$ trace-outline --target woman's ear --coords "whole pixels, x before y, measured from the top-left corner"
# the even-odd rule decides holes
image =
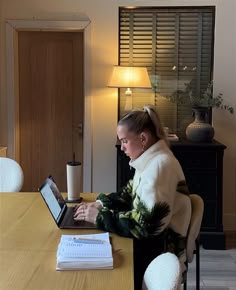
[[[141,133],[140,136],[141,141],[144,145],[146,143],[148,139],[148,136],[147,131],[146,133],[145,131]]]
[[[149,138],[148,137],[148,133],[144,131],[144,133],[143,131],[140,135],[140,138],[142,146],[143,151],[147,151],[146,150],[148,147],[148,142]]]

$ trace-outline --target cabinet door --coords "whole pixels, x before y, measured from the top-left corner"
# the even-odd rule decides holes
[[[188,185],[190,193],[194,193],[199,195],[203,198],[205,211],[204,212],[202,224],[202,230],[216,230],[219,224],[219,220],[218,218],[220,213],[220,209],[218,208],[217,199],[217,176],[216,171],[212,170],[200,170],[200,171],[184,169],[185,173],[186,181]]]
[[[218,232],[223,232],[222,215],[222,186],[223,164],[223,154],[225,147],[224,145],[217,142],[196,145],[198,144],[190,144],[186,145],[185,143],[172,146],[172,150],[174,154],[179,161],[183,169],[190,192],[200,195],[203,199],[204,203],[204,212],[201,231]]]

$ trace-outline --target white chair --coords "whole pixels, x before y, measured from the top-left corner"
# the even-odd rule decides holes
[[[192,213],[189,227],[187,237],[186,253],[187,255],[187,262],[189,263],[193,262],[194,254],[196,254],[196,290],[200,290],[200,252],[199,235],[203,216],[204,208],[204,204],[203,200],[199,195],[195,194],[190,194]],[[186,290],[187,288],[187,276],[184,285],[184,289]]]
[[[160,255],[155,258],[149,265],[144,273],[143,284],[142,290],[180,290],[182,276],[181,267],[180,263],[178,259],[174,254],[168,252]]]
[[[23,173],[23,171],[20,165],[14,160],[10,158],[2,157],[0,157],[0,192],[16,192],[20,191],[23,185],[24,178]]]

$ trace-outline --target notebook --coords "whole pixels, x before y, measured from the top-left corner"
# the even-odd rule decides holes
[[[96,228],[95,224],[84,221],[75,221],[73,217],[74,213],[74,207],[68,207],[52,176],[49,176],[42,185],[39,189],[39,191],[49,210],[54,220],[59,228],[64,229],[79,229],[79,228],[83,229],[87,229]]]
[[[108,233],[103,233],[84,235],[62,235],[59,245],[58,244],[56,269],[59,270],[100,269],[113,269],[113,264],[112,247],[110,242],[109,233]]]

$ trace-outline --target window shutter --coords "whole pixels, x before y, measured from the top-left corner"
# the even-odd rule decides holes
[[[156,105],[164,125],[169,127],[172,132],[177,132],[180,136],[184,134],[186,126],[191,122],[192,118],[191,107],[188,105],[178,105],[167,100],[165,96],[170,95],[178,89],[184,89],[186,83],[192,82],[194,92],[199,93],[206,87],[208,82],[212,79],[213,59],[214,13],[214,7],[201,7],[151,8],[146,8],[145,7],[132,9],[124,8],[120,8],[119,60],[121,66],[142,66],[147,67],[154,90],[143,90],[137,89],[133,90],[133,108],[140,108],[145,104],[151,104]],[[124,91],[120,90],[120,104],[119,102],[120,116],[123,113],[125,100]]]

